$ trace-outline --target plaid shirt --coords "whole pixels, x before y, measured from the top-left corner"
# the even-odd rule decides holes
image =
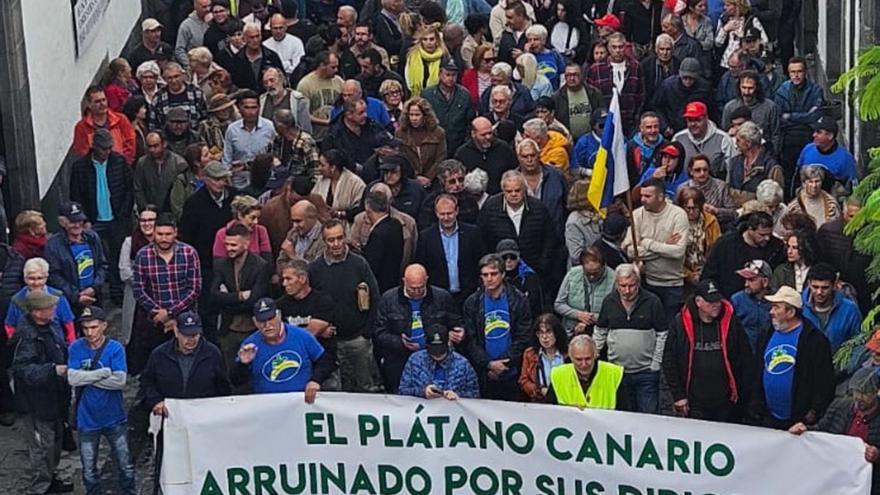
[[[156,95],[153,103],[148,110],[149,118],[148,122],[150,129],[157,130],[165,129],[166,115],[169,110],[174,107],[180,107],[187,111],[190,121],[190,125],[193,130],[197,130],[201,121],[203,121],[208,118],[207,106],[204,94],[201,89],[191,84],[187,84],[185,90],[186,102],[180,103],[172,102],[167,88],[160,89]]]
[[[640,64],[633,60],[626,58],[626,74],[624,84],[620,94],[621,117],[625,132],[625,136],[629,136],[635,128],[635,122],[643,104],[644,94],[644,82]],[[603,96],[605,108],[609,108],[613,96],[614,78],[611,62],[592,63],[587,74],[587,82],[599,89]]]
[[[148,245],[137,253],[133,268],[133,291],[138,303],[149,313],[159,309],[166,309],[172,316],[194,307],[202,287],[200,264],[198,254],[192,246],[178,241],[175,245],[173,257],[170,263],[166,263],[158,253],[153,244]]]
[[[279,157],[283,167],[287,168],[291,176],[303,176],[310,177],[313,183],[317,181],[317,171],[319,163],[319,153],[317,145],[313,137],[304,131],[299,130],[297,137],[293,142],[286,142],[282,136],[277,136],[273,143],[270,151],[275,156]]]

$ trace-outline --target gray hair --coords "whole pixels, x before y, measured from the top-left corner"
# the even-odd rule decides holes
[[[499,94],[503,94],[507,99],[512,99],[513,94],[511,90],[508,86],[504,85],[493,86],[491,90],[490,97],[494,97]]]
[[[465,175],[464,182],[464,189],[468,192],[475,195],[480,196],[486,191],[488,184],[488,176],[487,172],[479,168],[476,168]]]
[[[775,181],[771,179],[765,179],[759,183],[756,189],[756,198],[759,203],[767,205],[778,204],[783,201],[784,196],[784,192],[781,186]]]
[[[504,62],[497,62],[491,67],[490,74],[494,76],[500,76],[502,75],[509,79],[512,75],[513,69],[508,63]]]
[[[342,13],[346,14],[352,18],[356,22],[358,18],[358,14],[357,10],[353,7],[348,5],[345,5],[338,8],[338,13]]]
[[[242,33],[245,34],[250,31],[254,31],[258,33],[262,33],[262,25],[258,22],[246,22],[242,30]]]
[[[157,62],[153,60],[149,60],[142,63],[137,67],[136,76],[139,80],[144,74],[149,73],[154,74],[157,78],[161,76],[162,73]]]
[[[632,277],[640,278],[640,271],[638,267],[634,264],[630,263],[624,263],[617,266],[615,270],[615,275],[616,279],[628,279]]]
[[[273,119],[275,123],[280,124],[285,127],[292,128],[296,126],[295,118],[293,114],[290,110],[286,109],[277,109],[273,114]]]
[[[500,272],[504,273],[504,262],[502,258],[498,254],[494,253],[489,253],[480,258],[479,263],[479,267],[480,269],[486,266],[490,266],[497,269]]]
[[[200,46],[192,49],[188,52],[187,56],[191,63],[194,62],[207,66],[210,66],[213,61],[213,56],[210,50],[204,46]]]
[[[802,183],[812,179],[817,179],[824,180],[826,175],[826,169],[822,165],[816,164],[809,164],[801,167],[799,173],[800,179]]]
[[[586,334],[580,334],[573,337],[569,342],[569,351],[573,348],[584,348],[588,347],[592,348],[592,349],[597,358],[598,356],[598,349],[596,344],[593,338]]]
[[[549,130],[547,123],[543,119],[539,118],[533,118],[523,123],[523,131],[527,133],[533,133],[542,136],[546,136]],[[519,147],[517,146],[517,152]]]
[[[388,213],[390,210],[390,204],[389,197],[384,192],[374,191],[370,191],[364,195],[364,204],[366,209],[378,213]]]
[[[535,151],[538,152],[540,151],[540,147],[538,146],[537,142],[529,138],[525,138],[519,142],[516,146],[516,151],[518,155],[522,148],[529,146]],[[535,120],[540,120],[538,119],[532,119]]]
[[[437,166],[437,175],[441,181],[449,177],[450,174],[454,172],[466,173],[466,169],[462,162],[456,159],[447,159],[440,162]]]
[[[29,274],[37,272],[44,274],[48,276],[50,268],[49,264],[46,259],[39,257],[29,259],[24,263],[23,270],[23,276],[27,276]]]
[[[525,178],[519,170],[514,169],[512,170],[508,170],[503,173],[500,183],[503,190],[503,185],[507,182],[514,179],[520,182],[521,185],[525,186],[526,182]]]
[[[665,33],[661,33],[661,34],[657,36],[655,43],[655,47],[662,45],[674,46],[674,39],[669,35]]]
[[[305,259],[299,258],[294,258],[286,262],[280,263],[278,267],[278,273],[281,274],[286,269],[291,269],[299,276],[305,276],[307,280],[309,278],[308,267],[309,263]]]
[[[763,135],[761,128],[756,123],[749,121],[747,121],[741,124],[737,132],[736,136],[746,140],[753,145],[760,145],[762,141]]]
[[[538,24],[534,24],[526,30],[526,36],[532,35],[533,36],[537,36],[543,40],[546,40],[548,35],[548,31],[545,26]]]
[[[663,17],[663,21],[667,21],[675,28],[676,32],[682,32],[685,30],[683,21],[681,17],[672,13],[670,13]]]

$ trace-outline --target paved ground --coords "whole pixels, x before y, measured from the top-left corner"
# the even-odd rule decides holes
[[[24,422],[20,416],[13,427],[0,427],[0,494],[15,494],[24,493],[29,474],[29,466],[25,444]],[[143,434],[138,434],[130,427],[130,445],[135,460],[137,481],[140,495],[149,495],[153,493],[153,469],[151,441]],[[78,452],[64,452],[59,469],[62,479],[73,481],[75,485],[75,494],[80,495],[85,493],[81,475],[81,465]],[[104,440],[101,451],[101,459],[99,464],[102,468],[103,488],[107,494],[118,494],[115,463],[107,459],[110,451]],[[137,379],[130,379],[125,391],[126,403],[130,409],[137,392]],[[111,310],[111,323],[108,334],[112,336],[118,332],[119,310]]]

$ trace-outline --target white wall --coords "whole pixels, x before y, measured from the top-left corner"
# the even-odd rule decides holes
[[[21,2],[27,59],[36,159],[41,199],[50,186],[72,143],[73,127],[80,117],[80,102],[84,91],[90,83],[104,60],[118,56],[140,16],[140,0],[111,0],[94,40],[81,56],[76,59],[71,4],[69,0],[27,0]]]

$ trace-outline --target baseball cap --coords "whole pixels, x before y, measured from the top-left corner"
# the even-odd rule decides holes
[[[90,306],[83,309],[77,321],[79,323],[83,323],[87,321],[96,320],[105,321],[107,320],[105,311],[101,308],[97,306]]]
[[[502,257],[506,255],[511,254],[519,255],[519,249],[518,245],[516,241],[511,239],[504,239],[499,241],[496,247],[496,253]]]
[[[779,288],[775,294],[765,296],[765,300],[772,303],[785,303],[796,308],[801,309],[803,306],[802,296],[793,288],[788,286],[783,286]]]
[[[674,157],[679,157],[679,151],[677,147],[671,144],[664,147],[660,150],[660,153],[666,155]]]
[[[745,279],[751,279],[760,276],[766,277],[768,278],[772,276],[772,269],[766,261],[759,259],[752,260],[745,263],[744,267],[736,272],[739,276]]]
[[[98,128],[94,133],[92,143],[92,149],[111,149],[113,146],[113,138],[111,134],[107,129],[103,128]]]
[[[60,215],[66,218],[70,221],[77,222],[83,222],[89,220],[83,209],[81,204],[76,202],[66,202],[61,205],[60,210]]]
[[[389,147],[396,148],[400,146],[402,142],[390,133],[385,132],[379,135],[376,140],[376,147]]]
[[[215,179],[226,178],[232,175],[231,171],[226,168],[218,161],[214,160],[207,163],[204,170],[204,174],[208,177]]]
[[[746,29],[744,34],[743,39],[747,41],[752,41],[757,40],[761,38],[761,30],[755,26],[751,26]]]
[[[406,159],[401,155],[392,155],[384,158],[379,166],[379,171],[390,171],[399,169],[403,170],[403,166],[406,162]]]
[[[160,22],[153,18],[146,18],[142,23],[142,31],[146,32],[147,31],[152,31],[156,29],[160,29],[164,26]]]
[[[621,26],[621,23],[618,17],[613,14],[609,13],[602,17],[597,19],[594,21],[595,25],[600,26],[607,27],[611,28],[615,30],[620,30]]]
[[[450,57],[443,60],[441,67],[442,70],[453,72],[458,72],[459,68],[453,59]]]
[[[619,213],[611,213],[606,216],[602,226],[602,232],[605,237],[613,239],[617,239],[624,234],[629,225],[625,216]]]
[[[191,311],[185,311],[187,312],[180,313],[177,318],[177,328],[179,333],[186,336],[194,336],[202,333],[202,323],[198,313]]]
[[[426,348],[429,354],[435,356],[440,356],[447,352],[449,348],[448,341],[448,329],[444,326],[440,324],[431,324],[425,332]]]
[[[836,135],[838,133],[839,129],[837,122],[831,118],[826,116],[823,116],[816,122],[811,127],[815,130],[823,130],[832,133]]]
[[[166,116],[166,121],[171,122],[189,122],[189,118],[187,114],[186,110],[180,107],[173,107],[167,111]]]
[[[695,58],[691,57],[686,57],[681,63],[679,69],[679,75],[682,76],[694,78],[698,78],[700,74],[701,70],[701,66],[699,61]]]
[[[701,280],[696,286],[694,291],[695,295],[711,303],[719,302],[724,299],[723,295],[717,287],[714,281],[710,280]]]
[[[704,117],[708,115],[708,110],[706,106],[703,102],[695,101],[696,102],[691,102],[686,105],[684,114],[683,115],[684,118],[699,118]]]
[[[865,347],[869,350],[873,352],[880,352],[880,329],[877,329],[872,335],[869,340],[865,343]]]
[[[60,298],[41,290],[29,292],[25,297],[25,305],[28,311],[35,310],[47,309],[57,304]]]
[[[275,301],[271,298],[265,297],[258,300],[255,304],[253,310],[253,315],[256,320],[262,322],[270,320],[276,316],[277,312],[277,307]]]

